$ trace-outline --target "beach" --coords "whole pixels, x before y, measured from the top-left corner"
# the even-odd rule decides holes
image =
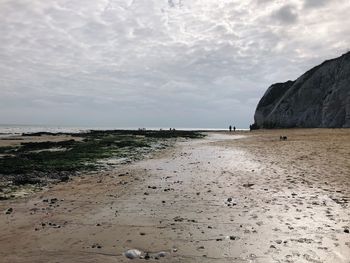
[[[82,173],[65,182],[52,185],[25,197],[0,201],[0,262],[142,262],[146,260],[160,262],[307,262],[350,263],[350,129],[288,129],[282,130],[265,130],[249,132],[208,132],[204,138],[179,140],[172,146],[156,152],[145,159],[119,165],[112,169]],[[134,249],[142,252],[141,257],[130,259],[126,257],[126,251]],[[280,140],[280,136],[286,136],[288,140]]]

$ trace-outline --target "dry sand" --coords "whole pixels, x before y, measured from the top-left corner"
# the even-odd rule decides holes
[[[144,252],[151,252],[149,261],[166,262],[334,262],[350,263],[350,210],[349,206],[350,192],[350,130],[307,130],[292,130],[260,131],[249,133],[210,133],[205,139],[182,141],[150,159],[119,167],[114,171],[102,172],[78,177],[67,183],[60,184],[25,199],[0,202],[0,262],[142,262],[146,259],[129,260],[122,254],[129,249],[138,249]],[[288,141],[279,141],[279,135],[288,135]],[[165,257],[153,258],[161,251],[165,252]],[[11,213],[5,214],[8,208],[14,209]]]

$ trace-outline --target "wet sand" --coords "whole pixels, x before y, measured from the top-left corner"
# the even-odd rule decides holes
[[[81,138],[76,136],[66,135],[43,135],[41,136],[13,136],[0,138],[0,147],[13,147],[21,145],[23,143],[31,143],[50,142],[58,142],[70,140],[77,140],[77,141],[81,140]]]
[[[182,141],[149,159],[119,167],[114,171],[102,172],[81,176],[24,199],[0,201],[0,262],[140,262],[146,259],[128,259],[122,254],[130,248],[149,253],[149,261],[168,262],[350,262],[350,129],[300,130],[259,131],[250,133],[211,133],[204,139]],[[287,135],[288,141],[279,141],[279,135]]]

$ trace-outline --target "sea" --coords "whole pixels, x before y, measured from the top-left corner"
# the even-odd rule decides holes
[[[55,133],[78,133],[87,132],[91,130],[137,130],[140,128],[148,130],[169,130],[169,127],[136,127],[138,128],[132,127],[79,127],[57,126],[33,125],[20,125],[0,124],[0,138],[8,137],[12,136],[21,135],[24,133],[48,132]],[[226,128],[187,128],[175,127],[176,130],[183,130],[192,131],[196,130],[205,131],[223,131],[228,129]]]

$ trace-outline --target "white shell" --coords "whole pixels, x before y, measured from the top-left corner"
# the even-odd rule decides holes
[[[126,257],[130,259],[135,259],[140,257],[142,253],[142,252],[136,249],[131,249],[129,250],[124,253],[125,257]]]

